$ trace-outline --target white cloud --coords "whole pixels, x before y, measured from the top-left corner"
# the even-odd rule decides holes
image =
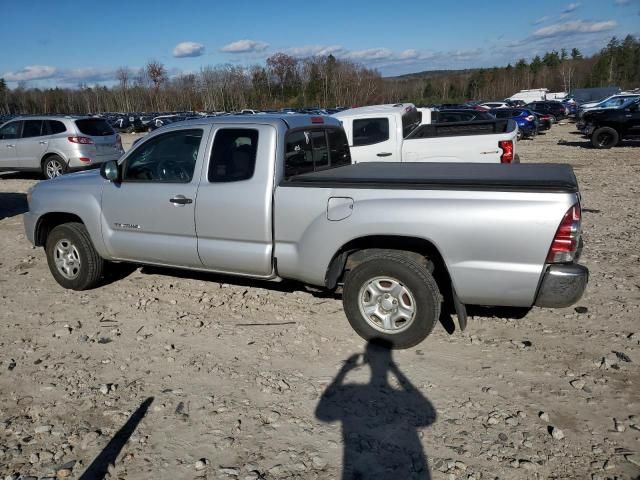
[[[352,60],[366,61],[377,60],[384,60],[389,59],[394,56],[394,52],[389,49],[385,48],[373,48],[369,49],[355,51],[351,51],[346,54],[345,57]]]
[[[545,22],[551,18],[548,16],[543,16],[532,22],[533,25],[537,25]]]
[[[7,81],[12,82],[35,80],[45,79],[53,77],[57,71],[55,67],[40,65],[32,65],[30,66],[26,66],[22,69],[14,72],[7,72],[1,76]]]
[[[563,11],[563,13],[569,13],[574,11],[581,6],[581,3],[579,2],[575,2],[567,5]]]
[[[590,21],[578,20],[550,25],[539,29],[532,33],[534,38],[544,38],[576,34],[593,33],[611,30],[617,26],[617,22],[611,20],[609,21],[594,22]]]
[[[420,55],[418,51],[414,49],[408,49],[399,53],[398,57],[403,60],[413,59],[417,59]]]
[[[317,56],[337,55],[345,51],[343,47],[339,45],[331,45],[327,46],[317,45],[306,45],[308,46],[295,47],[284,49],[282,52],[297,58],[303,58]]]
[[[270,45],[264,42],[246,39],[242,39],[228,44],[219,49],[223,52],[230,53],[241,53],[258,52],[266,50]]]
[[[205,47],[201,43],[186,41],[188,42],[182,42],[176,45],[172,52],[174,57],[178,58],[191,57],[198,57],[204,54]]]

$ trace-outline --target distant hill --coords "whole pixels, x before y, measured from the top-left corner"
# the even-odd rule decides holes
[[[482,69],[476,68],[471,69],[449,70],[430,70],[394,76],[384,77],[387,79],[396,79],[400,80],[405,79],[424,79],[440,77],[455,74],[460,74],[473,73],[478,71]]]

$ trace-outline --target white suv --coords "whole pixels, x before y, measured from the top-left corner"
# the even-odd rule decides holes
[[[91,168],[107,161],[118,159],[124,153],[120,137],[104,119],[92,117],[48,116],[17,117],[0,126],[0,170],[25,171],[40,171],[49,180],[69,171]]]

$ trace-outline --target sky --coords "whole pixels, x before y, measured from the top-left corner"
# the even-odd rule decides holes
[[[382,1],[376,0],[325,0],[318,2],[294,0],[118,0],[84,2],[61,0],[0,0],[0,75],[13,89],[21,80],[34,87],[114,84],[116,68],[125,66],[135,71],[154,58],[164,64],[170,75],[198,72],[204,66],[222,64],[244,65],[261,64],[273,53],[283,52],[296,57],[332,54],[376,69],[385,77],[426,70],[501,66],[554,49],[578,47],[586,56],[600,50],[612,36],[640,35],[640,0],[593,0],[571,1],[542,0],[513,4],[502,1],[455,0],[432,2],[425,0]]]

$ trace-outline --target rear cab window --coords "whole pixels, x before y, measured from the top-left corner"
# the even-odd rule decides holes
[[[409,107],[402,116],[403,138],[405,138],[416,128],[421,124],[421,116],[419,111],[414,107]]]
[[[294,130],[287,134],[285,148],[285,178],[312,172],[351,164],[351,159],[348,142],[344,130],[337,128],[310,128],[306,129]]]
[[[113,129],[106,120],[102,119],[94,118],[86,119],[76,120],[75,123],[80,133],[90,136],[108,136],[116,134]]]

